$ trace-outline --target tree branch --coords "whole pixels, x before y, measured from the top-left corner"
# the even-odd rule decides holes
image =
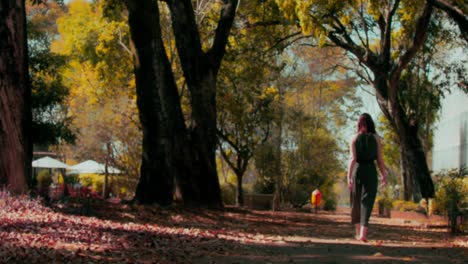
[[[456,22],[459,27],[461,33],[466,42],[468,42],[468,23],[467,14],[464,13],[462,9],[461,9],[455,5],[451,4],[444,0],[428,0],[426,1],[433,5],[437,8],[445,12],[451,18]]]
[[[391,73],[391,82],[390,89],[394,89],[391,87],[396,87],[396,85],[399,80],[402,71],[416,54],[417,52],[422,46],[426,40],[428,28],[430,20],[433,10],[433,8],[431,4],[426,3],[422,14],[417,21],[415,33],[412,44],[407,50],[400,58],[398,63]]]
[[[217,27],[215,32],[215,36],[212,47],[208,52],[209,61],[211,61],[213,69],[216,73],[218,71],[221,64],[221,61],[224,55],[229,36],[233,23],[239,0],[223,0],[223,5]]]
[[[338,46],[353,54],[362,62],[367,66],[371,68],[376,68],[376,57],[370,49],[364,49],[361,47],[356,45],[349,34],[346,31],[346,29],[342,23],[334,16],[330,15],[337,24],[337,26],[331,25],[335,30],[330,32],[328,35],[329,39]],[[343,40],[334,34],[340,34],[344,39]]]
[[[201,68],[200,61],[203,56],[199,31],[198,30],[193,8],[192,4],[190,0],[165,0],[169,7],[171,15],[172,25],[176,42],[177,49],[183,70],[188,83],[191,84],[195,81],[196,71],[202,70]]]
[[[227,143],[238,153],[240,152],[240,150],[238,146],[233,141],[229,139],[229,137],[224,134],[220,129],[217,129],[217,133],[218,137],[219,137]]]
[[[301,35],[301,31],[297,31],[299,32],[296,32],[287,36],[283,37],[279,39],[271,46],[264,52],[267,53],[272,50],[276,48],[278,46],[283,42],[298,35]],[[293,43],[298,40],[294,40],[287,45],[289,45]]]
[[[120,45],[129,55],[133,55],[133,54],[129,48],[124,44],[126,43],[123,43],[122,38],[122,33],[120,29],[118,29],[119,37],[119,41],[118,41]]]
[[[360,17],[363,24],[364,30],[365,31],[366,41],[365,46],[368,47],[369,47],[369,30],[366,19],[364,17],[364,11],[363,13],[364,7],[363,2],[361,2],[361,5],[359,10],[358,13]]]
[[[222,156],[231,169],[236,173],[237,171],[237,169],[235,165],[229,158],[227,154],[222,147],[222,146],[223,145],[219,144],[220,151]]]
[[[382,48],[382,55],[385,69],[383,70],[387,71],[388,70],[390,65],[391,47],[391,42],[392,24],[392,20],[395,13],[398,8],[400,1],[401,0],[395,0],[394,4],[391,8],[389,12],[387,14],[385,18],[385,24],[381,46]]]
[[[373,85],[373,82],[371,77],[365,66],[358,60],[358,62],[359,66],[351,67],[346,66],[342,64],[339,64],[338,66],[346,70],[355,72],[357,76],[366,82],[370,85]],[[363,68],[364,72],[367,76],[366,76],[357,69],[359,68]]]

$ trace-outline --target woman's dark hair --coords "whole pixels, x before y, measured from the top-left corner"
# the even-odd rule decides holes
[[[358,120],[357,130],[358,134],[360,132],[362,128],[366,128],[367,132],[367,133],[371,133],[376,134],[375,125],[371,116],[367,113],[362,113],[364,114],[361,114]]]

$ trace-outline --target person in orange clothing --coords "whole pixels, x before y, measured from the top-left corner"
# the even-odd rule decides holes
[[[318,208],[320,204],[321,198],[321,193],[317,187],[312,193],[311,196],[311,203],[314,208],[316,214],[318,212]]]

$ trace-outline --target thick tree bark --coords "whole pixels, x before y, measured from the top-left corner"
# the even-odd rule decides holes
[[[0,184],[5,186],[14,193],[25,193],[28,189],[28,181],[31,176],[32,143],[30,135],[32,119],[31,106],[31,92],[28,74],[28,61],[26,35],[25,4],[23,0],[0,0]]]
[[[388,101],[383,100],[379,101],[379,105],[385,116],[392,126],[399,138],[400,144],[400,152],[402,180],[404,187],[404,199],[407,200],[413,199],[415,201],[419,201],[421,197],[426,198],[430,198],[434,197],[434,188],[423,147],[417,131],[418,130],[417,123],[413,120],[409,119],[401,107],[398,97],[397,96]]]
[[[188,196],[192,202],[210,206],[222,207],[220,186],[216,168],[215,154],[217,141],[216,134],[216,80],[218,71],[225,52],[225,47],[234,18],[237,0],[224,0],[220,18],[211,49],[207,53],[203,52],[191,0],[166,0],[171,12],[172,24],[178,52],[185,78],[189,89],[192,109],[192,127],[190,127],[190,137],[193,151],[192,162],[193,171],[190,176],[195,184],[181,186],[182,193],[185,201]],[[178,176],[178,182],[184,183],[188,180],[186,174]]]
[[[180,99],[172,70],[162,40],[157,1],[146,0],[142,1],[127,0],[126,4],[130,14],[129,21],[132,37],[136,51],[135,62],[135,70],[137,86],[137,99],[143,131],[143,156],[140,182],[137,188],[136,199],[142,202],[150,202],[155,201],[164,202],[172,199],[174,178],[177,183],[185,204],[222,207],[221,195],[215,160],[216,140],[216,75],[225,50],[225,45],[234,18],[236,0],[225,1],[213,46],[208,54],[203,52],[191,2],[187,0],[179,1],[166,0],[171,11],[173,28],[179,55],[186,80],[190,91],[192,110],[192,128],[186,129],[180,103]]]
[[[220,186],[216,168],[216,143],[217,138],[216,131],[216,102],[215,98],[216,94],[216,76],[212,73],[206,76],[201,78],[200,84],[191,86],[191,98],[193,126],[191,127],[193,144],[197,157],[195,161],[201,169],[202,173],[196,176],[198,188],[200,191],[200,203],[215,206],[222,206]]]
[[[412,124],[411,120],[405,127],[398,129],[402,131],[399,134],[401,144],[401,148],[404,149],[405,154],[403,157],[408,165],[406,168],[406,172],[413,176],[412,181],[413,188],[412,193],[412,197],[414,201],[418,201],[422,198],[434,198],[434,188],[423,147],[423,146],[417,132],[417,125]],[[409,194],[405,194],[405,199],[410,199]]]
[[[434,186],[432,180],[430,180],[430,173],[427,165],[425,153],[424,153],[420,139],[417,135],[410,134],[409,136],[400,136],[401,154],[401,161],[404,165],[402,168],[402,176],[405,183],[404,186],[404,200],[411,200],[418,202],[422,197],[426,198],[430,198],[434,197]]]
[[[161,44],[158,38],[161,38],[158,9],[156,1],[147,0],[135,1],[128,0],[126,3],[129,13],[129,23],[134,49],[134,62],[137,93],[137,103],[143,135],[141,173],[139,182],[137,186],[135,200],[141,203],[158,203],[164,205],[172,203],[173,189],[173,179],[170,173],[166,159],[165,147],[162,141],[162,112],[161,99],[159,93],[160,89],[164,84],[163,78],[156,79],[156,76],[164,77],[163,69],[155,67],[154,60],[157,60],[161,49]]]

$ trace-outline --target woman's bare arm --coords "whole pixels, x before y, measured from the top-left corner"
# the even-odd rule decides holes
[[[378,148],[377,151],[377,163],[381,174],[381,178],[382,184],[386,184],[387,171],[385,165],[383,158],[382,151],[382,145],[380,139],[376,134],[375,136],[377,143]]]
[[[348,186],[350,190],[352,189],[353,181],[353,172],[354,168],[357,164],[356,152],[355,145],[356,140],[357,136],[354,136],[351,141],[350,144],[350,157],[348,167],[348,172],[347,176],[348,182]]]

